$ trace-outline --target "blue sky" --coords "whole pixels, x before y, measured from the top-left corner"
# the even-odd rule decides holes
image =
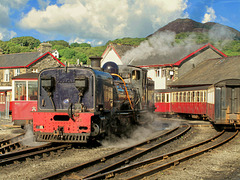
[[[189,18],[199,22],[217,22],[234,28],[240,31],[240,0],[0,0],[0,40],[6,41],[14,37],[31,36],[41,41],[54,40],[64,40],[70,43],[75,42],[87,42],[93,45],[100,45],[104,44],[109,40],[125,37],[145,37],[154,32],[158,29],[170,22],[178,18]]]

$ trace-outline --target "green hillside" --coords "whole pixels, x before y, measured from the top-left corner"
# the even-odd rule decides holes
[[[104,46],[91,47],[91,45],[86,43],[80,44],[76,43],[69,44],[68,42],[61,40],[51,41],[47,41],[52,44],[52,48],[58,50],[60,54],[60,60],[63,62],[68,62],[71,64],[76,64],[78,58],[83,64],[89,64],[89,56],[101,56],[109,43],[127,44],[128,45],[138,46],[142,41],[147,40],[147,38],[131,38],[127,38],[117,39],[112,41],[108,41]],[[194,33],[194,34],[187,32],[184,32],[177,34],[175,39],[176,43],[185,43],[189,42],[189,38],[193,42],[200,44],[210,43],[227,55],[230,56],[235,56],[240,55],[240,40],[218,40],[220,41],[211,40],[206,33]],[[32,37],[17,37],[19,38],[14,38],[8,41],[0,41],[0,46],[3,50],[3,54],[19,53],[26,52],[36,51],[41,42],[39,40]]]

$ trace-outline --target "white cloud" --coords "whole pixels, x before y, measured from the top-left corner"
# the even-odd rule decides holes
[[[6,29],[9,28],[11,23],[10,24],[11,20],[9,16],[10,12],[10,8],[11,10],[11,14],[14,10],[19,9],[20,9],[25,6],[28,1],[29,0],[1,0],[0,3],[0,10],[1,8],[0,15],[0,40],[8,40],[13,37],[16,36],[16,32]]]
[[[48,35],[55,34],[67,36],[73,39],[77,38],[84,39],[93,39],[106,40],[124,37],[128,36],[133,37],[144,37],[152,33],[156,30],[170,21],[180,17],[187,17],[187,14],[184,14],[184,11],[187,7],[187,0],[174,0],[170,1],[162,0],[137,0],[133,1],[127,0],[96,0],[92,1],[86,0],[58,0],[57,4],[48,6],[45,10],[37,10],[33,8],[31,11],[24,15],[19,24],[20,27],[27,29],[33,29]]]
[[[203,23],[210,22],[214,22],[214,21],[216,18],[215,12],[213,8],[211,7],[207,7],[207,11],[204,16],[204,18],[202,22]]]
[[[12,31],[7,30],[9,29],[3,28],[0,27],[0,40],[5,41],[10,39],[16,36],[17,35],[16,32]]]

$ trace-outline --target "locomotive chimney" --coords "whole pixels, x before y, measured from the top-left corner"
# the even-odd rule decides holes
[[[91,67],[94,69],[101,70],[100,62],[101,62],[102,57],[97,56],[93,56],[88,58],[91,60]]]

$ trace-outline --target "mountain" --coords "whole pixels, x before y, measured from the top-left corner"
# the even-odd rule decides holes
[[[203,23],[197,22],[191,19],[177,19],[169,23],[152,34],[147,37],[149,37],[163,31],[172,31],[176,33],[176,34],[184,32],[195,32],[208,33],[209,31],[210,30],[214,28],[218,29],[227,30],[228,34],[229,32],[234,34],[234,38],[236,39],[240,39],[240,32],[237,30],[228,26],[223,25],[218,23],[211,22]]]

